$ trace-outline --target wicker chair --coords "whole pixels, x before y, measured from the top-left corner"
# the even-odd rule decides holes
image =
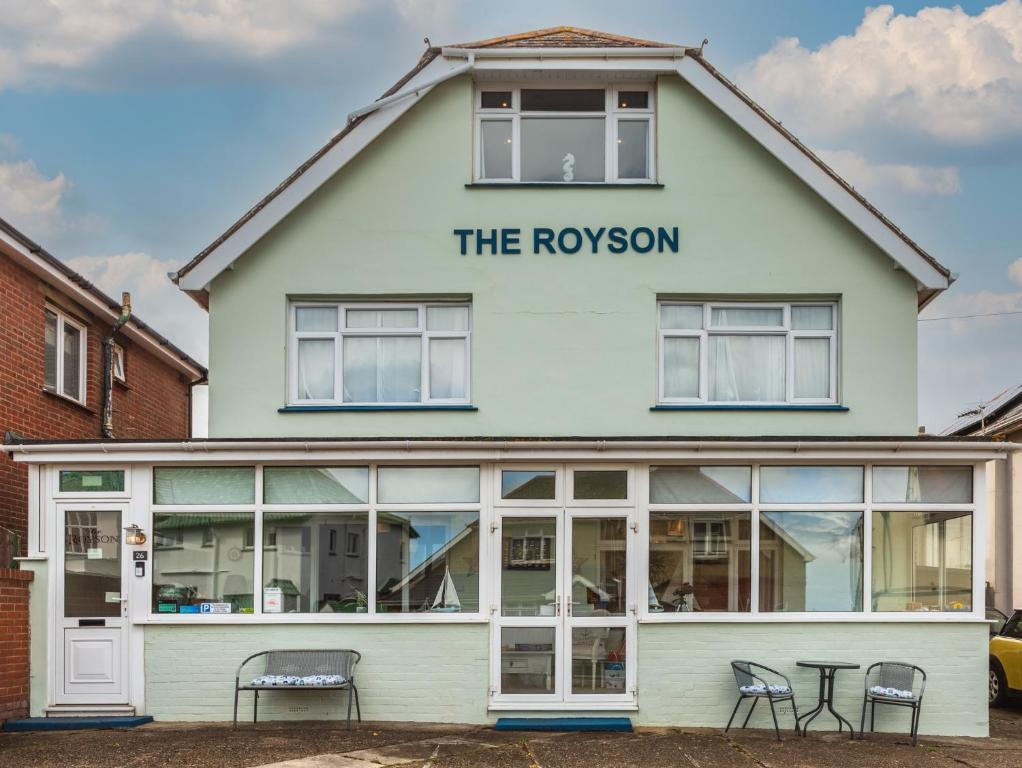
[[[348,690],[347,727],[351,728],[351,707],[353,698],[359,722],[362,722],[357,688],[355,684],[355,667],[362,657],[359,652],[348,649],[310,649],[306,650],[272,650],[259,652],[248,657],[239,665],[236,675],[234,701],[234,716],[233,727],[237,728],[237,718],[239,695],[242,690],[254,691],[253,723],[257,722],[259,691],[298,691],[307,692],[341,690]],[[244,684],[240,682],[243,668],[251,661],[260,657],[266,657],[262,676],[287,676],[302,677],[318,675],[339,675],[344,682],[329,685],[257,684],[253,682]]]
[[[860,735],[864,737],[864,727],[867,705],[870,705],[871,732],[874,732],[875,708],[877,703],[911,708],[912,712],[910,731],[913,745],[918,744],[918,729],[922,703],[926,682],[926,672],[921,668],[909,663],[884,661],[872,664],[866,671],[865,677],[863,706],[860,724]],[[892,693],[881,693],[874,688],[890,689]]]
[[[774,706],[775,702],[790,701],[796,724],[796,733],[798,733],[798,715],[791,683],[787,676],[768,667],[751,661],[738,660],[730,662],[739,692],[739,697],[724,732],[728,732],[742,702],[749,697],[753,700],[742,726],[743,730],[747,725],[756,705],[760,699],[766,699],[770,706],[777,740],[782,741]],[[781,685],[780,680],[785,681]]]

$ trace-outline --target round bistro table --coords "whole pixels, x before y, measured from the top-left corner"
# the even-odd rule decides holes
[[[796,665],[800,667],[817,669],[820,677],[819,692],[819,703],[813,710],[799,717],[796,723],[796,728],[804,738],[810,722],[821,713],[825,706],[838,722],[840,733],[842,729],[842,723],[848,726],[851,740],[855,737],[854,730],[850,722],[837,712],[833,707],[835,674],[839,670],[852,670],[861,668],[859,664],[847,662],[819,661],[808,660],[797,661]],[[805,719],[805,725],[800,724]]]

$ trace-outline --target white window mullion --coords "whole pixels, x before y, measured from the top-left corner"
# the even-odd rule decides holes
[[[753,507],[750,516],[750,613],[755,614],[760,612],[759,598],[760,588],[760,539],[759,510],[759,465],[752,465],[752,479],[751,496]]]

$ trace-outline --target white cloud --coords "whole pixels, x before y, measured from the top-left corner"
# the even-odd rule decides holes
[[[1012,281],[1021,286],[1022,286],[1022,256],[1009,266],[1008,273]]]
[[[206,360],[207,336],[207,314],[169,280],[167,273],[177,268],[174,263],[157,259],[143,252],[127,252],[111,255],[78,257],[67,260],[68,265],[94,282],[101,290],[118,299],[123,291],[131,292],[133,311],[155,329],[200,361]]]
[[[992,140],[1016,137],[1022,127],[1022,0],[1006,0],[973,17],[957,6],[953,8],[923,8],[915,16],[897,15],[889,4],[869,9],[854,34],[837,38],[810,51],[796,38],[785,38],[742,70],[739,81],[757,99],[795,125],[796,130],[818,137],[846,136],[858,130],[886,127],[963,145],[974,145]]]
[[[0,214],[32,238],[53,233],[62,225],[61,203],[71,188],[71,182],[61,172],[50,178],[39,171],[32,161],[25,160],[0,163]]]
[[[893,189],[904,194],[926,196],[946,196],[956,194],[959,190],[959,178],[958,169],[952,166],[937,166],[881,163],[871,163],[861,155],[851,150],[821,150],[817,154],[840,174],[861,191]]]

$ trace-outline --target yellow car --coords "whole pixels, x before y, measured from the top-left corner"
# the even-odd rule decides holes
[[[1002,706],[1010,698],[1022,695],[1022,609],[1016,609],[995,634],[991,638],[989,646],[990,663],[989,672],[989,705],[994,706]]]

